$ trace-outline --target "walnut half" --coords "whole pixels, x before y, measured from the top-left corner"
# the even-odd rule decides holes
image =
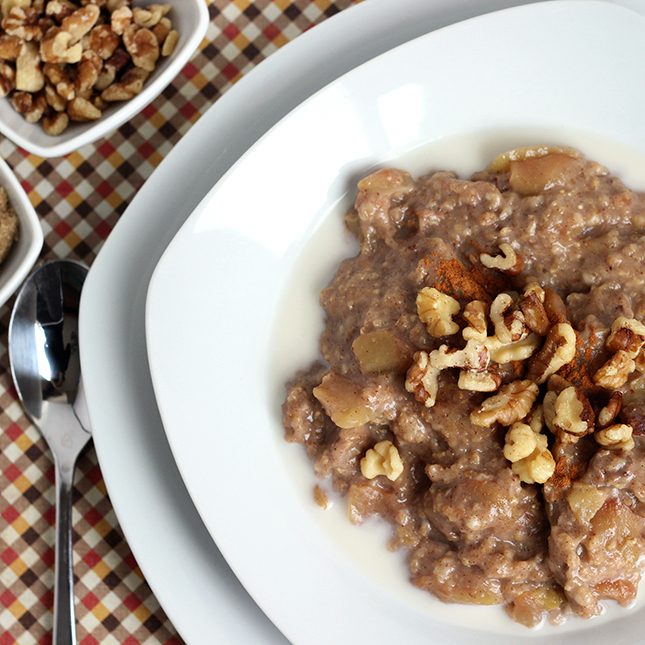
[[[387,439],[376,444],[371,448],[367,450],[365,456],[361,459],[360,464],[361,473],[368,479],[373,479],[378,476],[383,475],[387,477],[390,481],[396,481],[403,471],[404,467],[397,448]]]
[[[416,300],[417,311],[420,319],[426,326],[428,333],[434,337],[440,337],[454,334],[459,331],[459,326],[451,319],[459,312],[460,308],[458,301],[448,295],[443,293],[432,287],[424,287],[418,294]]]
[[[507,427],[523,419],[528,415],[537,397],[539,389],[536,384],[528,380],[517,380],[502,386],[497,394],[483,401],[479,408],[471,413],[470,419],[473,424],[482,427],[492,427],[496,422]]]
[[[503,243],[498,246],[502,255],[492,256],[486,253],[480,254],[480,261],[485,267],[498,270],[506,274],[516,276],[522,271],[523,263],[521,256],[515,252],[512,246],[508,243]]]
[[[428,407],[434,407],[438,391],[438,378],[440,370],[431,366],[428,353],[424,351],[418,351],[413,356],[413,362],[407,372],[405,383],[405,389],[414,395],[416,400]]]
[[[569,323],[559,323],[552,326],[547,335],[543,346],[537,354],[530,360],[527,377],[539,384],[544,383],[548,378],[574,359],[576,352],[577,335]]]
[[[596,441],[603,447],[614,450],[630,450],[634,448],[634,441],[632,436],[633,432],[632,427],[626,424],[616,424],[600,430],[595,435]]]

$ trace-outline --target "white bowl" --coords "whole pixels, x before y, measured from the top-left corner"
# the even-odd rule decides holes
[[[351,71],[308,99],[265,135],[231,168],[188,219],[157,265],[149,286],[146,317],[148,359],[156,398],[172,452],[195,506],[228,563],[254,599],[291,642],[311,645],[344,644],[531,645],[539,641],[561,645],[642,644],[645,594],[629,610],[610,606],[593,621],[572,618],[558,628],[547,624],[535,631],[514,623],[497,607],[445,604],[411,585],[403,557],[387,552],[388,527],[375,521],[356,528],[347,520],[344,502],[323,512],[312,499],[313,469],[301,447],[285,443],[280,411],[286,380],[318,357],[318,337],[325,319],[317,295],[333,275],[340,259],[356,252],[344,229],[341,217],[352,200],[356,180],[377,166],[395,164],[416,174],[446,167],[467,176],[505,149],[538,142],[570,144],[618,173],[632,186],[645,180],[644,86],[629,80],[645,76],[645,18],[613,3],[569,1],[532,4],[459,23],[409,42]]]
[[[129,101],[112,104],[98,121],[83,123],[72,123],[63,134],[55,137],[46,134],[40,124],[30,124],[20,114],[15,111],[8,100],[0,100],[0,132],[26,150],[42,157],[55,157],[65,155],[112,132],[139,112],[158,95],[175,78],[197,47],[204,36],[209,22],[208,10],[204,0],[174,0],[170,16],[174,27],[179,33],[179,40],[175,50],[171,56],[160,60],[155,70],[147,81],[142,92]],[[150,4],[150,0],[142,1],[134,1],[135,6]]]
[[[43,242],[43,232],[37,215],[30,201],[13,173],[4,160],[0,159],[0,185],[6,189],[10,202],[18,217],[20,223],[19,238],[14,244],[5,260],[0,266],[0,306],[6,302],[21,284],[34,264],[40,252]]]

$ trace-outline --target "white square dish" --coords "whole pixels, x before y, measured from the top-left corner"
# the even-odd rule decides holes
[[[628,81],[645,73],[645,21],[638,15],[610,4],[583,1],[546,3],[502,12],[435,32],[389,52],[331,84],[294,111],[248,152],[209,194],[167,250],[155,272],[149,290],[147,320],[149,358],[157,399],[175,458],[192,497],[212,536],[247,589],[287,636],[295,642],[426,642],[430,633],[437,642],[521,643],[536,635],[511,623],[496,609],[444,605],[410,587],[399,559],[386,553],[384,532],[351,527],[339,514],[324,514],[312,503],[309,467],[298,448],[283,443],[280,410],[285,379],[315,357],[321,318],[316,296],[340,258],[349,253],[337,210],[357,177],[389,159],[415,172],[446,166],[469,173],[506,147],[540,142],[571,144],[626,176],[645,160],[645,134],[641,125],[645,92]],[[583,631],[589,643],[639,639],[643,613],[640,605],[630,611],[610,612],[594,622],[571,621],[563,627],[544,630],[563,643],[577,642]],[[613,621],[620,618],[620,638]]]
[[[0,100],[0,132],[27,151],[45,158],[62,156],[107,135],[134,116],[163,91],[184,66],[205,35],[208,24],[208,10],[204,0],[181,0],[170,3],[173,5],[171,16],[174,28],[180,33],[179,41],[172,55],[165,59],[161,59],[140,93],[128,101],[115,103],[109,106],[99,120],[85,123],[73,123],[59,136],[51,136],[45,133],[40,124],[28,123],[19,113],[15,111],[7,99]],[[134,1],[134,5],[146,5],[148,1]]]
[[[37,259],[43,244],[43,234],[39,219],[28,197],[15,176],[5,161],[0,158],[0,185],[6,189],[12,206],[17,214],[20,224],[19,237],[5,260],[0,267],[0,305],[4,304],[12,295],[24,280]]]

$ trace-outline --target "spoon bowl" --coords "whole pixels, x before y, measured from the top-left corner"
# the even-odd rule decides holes
[[[31,274],[22,287],[16,299],[9,324],[9,355],[14,385],[27,414],[42,433],[54,457],[56,480],[56,540],[54,606],[54,644],[76,644],[72,564],[71,523],[71,507],[74,470],[77,458],[91,437],[88,425],[81,422],[75,408],[80,400],[81,374],[78,344],[78,317],[81,290],[88,270],[84,265],[70,260],[60,260],[44,264]]]

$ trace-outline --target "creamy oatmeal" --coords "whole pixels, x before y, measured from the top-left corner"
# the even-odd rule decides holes
[[[0,186],[0,264],[2,264],[8,255],[14,243],[18,239],[19,229],[19,223],[18,218],[13,208],[10,203],[6,190]]]
[[[342,262],[331,284],[320,294],[327,321],[320,342],[322,359],[290,381],[283,411],[287,440],[303,444],[319,477],[329,477],[335,490],[346,496],[350,521],[358,523],[377,515],[393,524],[391,547],[407,550],[411,582],[447,602],[504,605],[512,618],[530,627],[545,618],[557,623],[570,612],[588,618],[601,612],[603,599],[628,605],[636,596],[645,546],[645,419],[645,286],[644,273],[645,196],[629,190],[603,167],[565,148],[530,148],[499,156],[489,167],[466,181],[449,172],[436,172],[415,180],[403,170],[383,169],[359,181],[355,206],[345,221],[360,242],[360,255]]]

